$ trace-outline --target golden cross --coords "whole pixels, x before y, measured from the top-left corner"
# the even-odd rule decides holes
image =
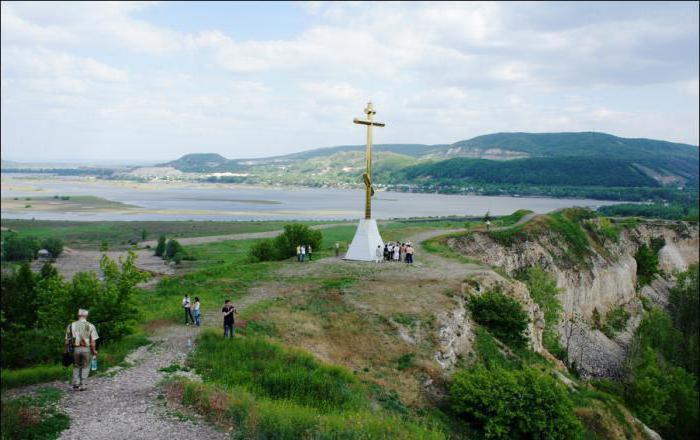
[[[371,219],[371,198],[374,194],[374,190],[371,179],[372,171],[372,128],[375,126],[380,127],[384,127],[385,123],[374,122],[373,117],[376,113],[373,108],[372,103],[368,102],[367,106],[364,111],[367,116],[366,120],[356,118],[352,121],[357,124],[367,125],[366,167],[366,171],[362,177],[365,184],[366,190],[365,219]]]

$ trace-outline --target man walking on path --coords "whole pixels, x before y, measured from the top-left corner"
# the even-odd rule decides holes
[[[182,301],[182,305],[184,310],[185,318],[185,324],[189,326],[188,317],[194,325],[195,321],[193,315],[192,316],[190,297],[186,293]]]
[[[73,390],[85,391],[90,370],[91,356],[97,356],[96,341],[99,337],[96,330],[95,326],[87,321],[88,311],[81,308],[78,312],[78,320],[70,324],[66,330],[64,349],[65,352],[69,352],[69,347],[73,347],[74,370],[73,368],[72,382]]]
[[[234,315],[236,311],[235,307],[231,304],[230,300],[226,299],[222,312],[224,319],[224,337],[228,337],[233,338],[235,331],[235,324]]]
[[[335,245],[335,256],[338,257],[339,257],[340,250],[340,246],[338,242],[336,242]]]

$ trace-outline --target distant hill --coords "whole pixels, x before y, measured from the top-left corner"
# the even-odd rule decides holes
[[[239,164],[235,161],[227,159],[220,155],[215,153],[196,153],[185,155],[178,159],[173,161],[157,165],[160,167],[171,167],[184,172],[214,172],[237,171],[245,168],[245,166]]]
[[[698,185],[698,146],[647,139],[623,138],[604,133],[589,132],[541,133],[490,133],[489,134],[449,144],[428,145],[422,144],[378,144],[374,146],[374,152],[400,155],[401,159],[393,158],[390,166],[385,168],[376,180],[409,183],[416,179],[424,180],[429,178],[456,179],[460,181],[548,185],[560,184],[606,186],[655,186],[671,184]],[[190,154],[164,165],[188,172],[202,172],[245,171],[255,175],[257,170],[270,174],[273,165],[275,170],[284,170],[285,180],[294,181],[296,172],[305,173],[300,180],[306,182],[313,175],[323,176],[324,185],[336,170],[342,178],[344,167],[353,167],[358,155],[347,166],[337,160],[348,159],[343,153],[363,153],[365,145],[347,145],[314,149],[282,156],[256,159],[227,159],[217,154]],[[381,167],[381,161],[376,160],[377,167]]]

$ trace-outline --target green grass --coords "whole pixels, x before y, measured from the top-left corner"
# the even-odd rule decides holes
[[[210,331],[204,333],[200,338],[192,360],[193,365],[205,380],[211,381],[230,389],[240,387],[253,394],[273,399],[289,400],[297,404],[316,408],[321,411],[360,409],[369,407],[369,401],[361,394],[359,382],[346,369],[321,363],[307,353],[282,347],[259,338],[235,338],[231,340],[225,340],[216,333]]]
[[[2,433],[0,437],[4,440],[45,440],[58,438],[61,432],[70,426],[70,419],[66,414],[58,410],[56,406],[62,395],[61,391],[55,388],[46,387],[38,390],[34,395],[21,397],[2,401],[1,417],[2,423]]]
[[[56,380],[68,380],[72,370],[59,364],[45,364],[14,370],[2,369],[0,372],[2,384],[2,389],[7,389]]]
[[[69,380],[72,371],[71,367],[65,367],[59,364],[42,364],[34,366],[14,370],[2,369],[0,372],[2,379],[2,389],[8,389],[12,388],[57,380],[64,381]],[[98,348],[99,373],[104,373],[110,368],[118,365],[124,366],[124,359],[130,352],[139,347],[150,343],[149,339],[142,333],[135,334],[126,336],[119,340]]]
[[[341,367],[323,363],[304,351],[286,348],[258,337],[239,337],[226,341],[217,332],[207,331],[202,334],[196,349],[191,358],[191,363],[204,380],[204,384],[177,379],[165,386],[179,391],[180,401],[213,421],[234,427],[233,438],[260,438],[289,439],[306,438],[329,439],[411,438],[422,439],[445,438],[441,432],[407,419],[405,407],[399,404],[389,405],[401,410],[389,410],[381,401],[378,409],[371,399],[380,395],[386,397],[386,393],[378,392],[376,384],[371,391],[349,371]],[[403,359],[404,364],[409,363],[412,359]]]
[[[193,237],[230,234],[260,232],[282,229],[287,222],[279,221],[239,221],[235,222],[221,221],[104,221],[92,222],[70,221],[30,220],[2,219],[2,226],[19,232],[24,235],[34,236],[38,238],[54,237],[61,238],[68,247],[77,248],[97,249],[102,241],[106,242],[110,249],[123,249],[128,248],[128,240],[141,240],[142,231],[147,230],[147,240],[156,240],[160,234],[164,234],[169,238]],[[317,224],[322,222],[301,222],[305,224]]]

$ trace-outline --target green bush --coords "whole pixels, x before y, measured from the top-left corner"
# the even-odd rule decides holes
[[[171,239],[167,242],[163,256],[164,258],[169,260],[174,258],[175,255],[179,253],[184,254],[184,250],[182,246],[176,239]]]
[[[630,317],[630,313],[623,307],[619,306],[607,312],[605,318],[605,324],[603,330],[607,335],[613,334],[621,331],[625,328]]]
[[[40,243],[35,237],[28,237],[21,236],[14,232],[10,232],[3,238],[2,253],[2,258],[7,261],[30,261],[35,259],[37,252],[40,248]]]
[[[487,327],[498,339],[515,347],[525,347],[527,339],[524,333],[528,324],[528,315],[522,308],[519,302],[499,292],[486,292],[479,296],[472,297],[469,303],[469,308],[475,321]]]
[[[249,260],[253,262],[267,261],[271,261],[276,259],[276,254],[274,245],[273,240],[269,239],[264,239],[254,243],[249,250]]]
[[[528,368],[512,371],[493,365],[490,369],[480,366],[456,373],[449,389],[451,407],[456,416],[481,433],[486,439],[511,439],[516,438],[549,439],[568,439],[580,437],[583,429],[573,413],[573,405],[562,385],[551,377],[534,369]]]
[[[165,252],[166,246],[166,238],[164,235],[160,235],[158,239],[157,245],[155,249],[154,255],[156,256],[163,257]]]
[[[679,340],[679,351],[678,364],[693,373],[696,377],[700,377],[700,301],[699,268],[697,263],[687,271],[679,274],[676,286],[671,289],[669,300],[669,308],[674,327],[683,335]]]
[[[296,249],[298,245],[310,245],[313,251],[317,252],[320,248],[322,240],[322,234],[320,230],[311,229],[308,225],[296,224],[285,225],[283,233],[276,237],[273,241],[274,247],[278,254],[277,259],[285,259],[296,255]]]
[[[561,345],[556,327],[560,319],[562,307],[557,297],[560,291],[551,275],[539,267],[533,267],[526,270],[523,278],[527,285],[531,297],[540,307],[544,315],[545,323],[545,327],[543,333],[543,344],[547,350],[555,356],[561,359],[565,358],[565,351]]]
[[[637,264],[637,270],[638,284],[640,287],[651,283],[655,276],[659,272],[658,265],[658,256],[656,252],[644,243],[638,249],[634,256]]]
[[[640,419],[667,439],[682,439],[697,438],[700,434],[698,409],[698,395],[695,377],[681,368],[667,365],[657,355],[651,347],[646,347],[641,354],[633,362],[631,380],[626,387],[625,397],[628,404]]]
[[[89,319],[97,328],[100,335],[99,343],[112,343],[131,333],[136,322],[137,310],[132,297],[136,284],[148,278],[134,265],[135,255],[131,252],[120,266],[104,255],[99,265],[103,275],[99,280],[94,273],[77,273],[69,283],[56,274],[45,278],[34,275],[27,263],[13,273],[2,273],[1,282],[3,320],[1,325],[3,342],[0,354],[3,368],[25,367],[39,363],[59,362],[62,351],[66,326],[75,319],[77,310],[81,308],[90,309]],[[21,343],[32,340],[31,344]]]
[[[53,258],[57,258],[63,251],[64,244],[62,240],[58,238],[51,237],[44,239],[41,243],[41,248],[48,250]]]
[[[310,245],[313,252],[317,252],[320,248],[322,241],[322,232],[301,224],[289,224],[284,226],[284,231],[272,240],[263,240],[256,243],[251,247],[248,254],[249,260],[256,262],[261,261],[283,260],[295,256],[297,246],[302,245]]]

